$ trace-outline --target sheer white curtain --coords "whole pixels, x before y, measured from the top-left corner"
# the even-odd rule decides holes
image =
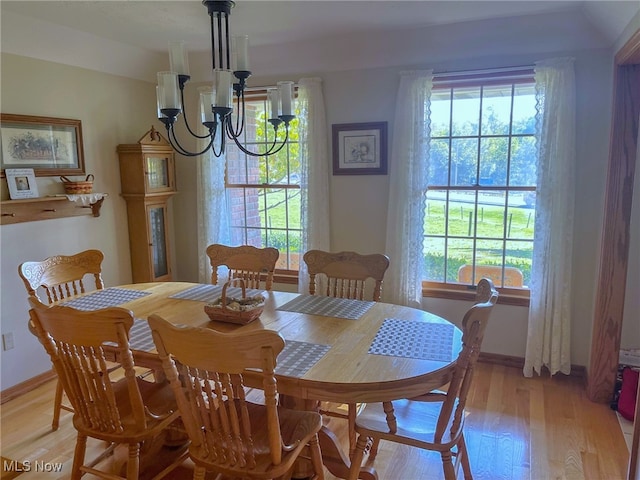
[[[302,78],[298,83],[299,131],[301,175],[300,181],[301,187],[301,237],[299,283],[299,292],[304,293],[308,288],[308,274],[301,256],[308,250],[313,249],[329,250],[330,245],[329,200],[329,170],[328,137],[324,102],[322,90],[322,81],[318,78]]]
[[[199,283],[209,283],[211,279],[211,269],[209,260],[205,252],[208,245],[215,243],[220,243],[229,245],[231,240],[230,231],[229,211],[225,186],[225,166],[226,160],[224,154],[217,159],[210,151],[197,157],[197,214]],[[209,143],[204,139],[198,139],[198,151],[202,150]],[[199,135],[205,134],[204,127],[200,125]],[[219,129],[214,144],[218,145]]]
[[[387,225],[386,252],[390,259],[390,266],[385,277],[383,294],[385,301],[404,305],[419,306],[422,292],[421,285],[424,260],[423,254],[425,202],[425,194],[427,186],[430,126],[430,102],[433,74],[431,70],[402,72],[396,104],[390,164],[390,186]]]
[[[525,361],[523,372],[525,376],[532,377],[534,371],[540,374],[543,366],[547,367],[552,375],[558,372],[570,374],[570,346],[572,246],[574,199],[575,135],[575,80],[573,59],[564,58],[536,62],[535,73],[537,104],[537,122],[536,135],[538,154],[537,189],[536,210],[528,331]]]

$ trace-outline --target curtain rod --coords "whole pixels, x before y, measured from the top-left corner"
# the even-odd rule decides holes
[[[534,65],[524,65],[520,66],[489,69],[468,70],[464,71],[455,71],[435,72],[433,73],[434,79],[446,78],[450,77],[461,76],[478,75],[499,73],[508,72],[528,71],[532,71],[535,67]]]
[[[245,89],[245,92],[257,92],[266,91],[268,87],[269,88],[274,88],[278,85],[268,85],[264,86],[258,86],[248,87],[248,85]],[[292,87],[297,88],[298,87],[298,83],[294,82]]]

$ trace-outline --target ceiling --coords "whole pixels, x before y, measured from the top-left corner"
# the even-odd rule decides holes
[[[538,15],[558,15],[570,11],[586,18],[586,23],[597,32],[606,46],[611,47],[640,8],[640,1],[597,1],[538,1],[516,0],[507,1],[353,0],[349,1],[323,0],[256,1],[238,0],[231,16],[232,34],[250,34],[251,48],[287,44],[304,44],[360,35],[368,39],[384,37],[387,32],[408,32],[416,30],[499,18]],[[2,51],[29,56],[28,50],[34,50],[34,57],[45,58],[43,52],[51,41],[60,42],[62,36],[69,36],[69,42],[93,44],[100,39],[110,43],[108,51],[114,51],[115,44],[166,56],[167,41],[186,40],[190,52],[205,52],[210,48],[209,21],[206,9],[199,0],[163,1],[17,1],[1,0],[0,10],[3,20]],[[27,21],[36,21],[37,27],[24,27]]]
[[[250,34],[252,45],[282,44],[352,33],[416,28],[478,20],[581,9],[613,44],[640,5],[639,1],[524,1],[460,1],[398,0],[380,1],[372,0],[338,1],[330,0],[266,1],[249,1],[239,0],[232,12],[231,19],[233,32]],[[2,10],[24,15],[153,51],[164,51],[169,39],[186,41],[192,50],[201,51],[209,48],[208,21],[207,11],[200,0],[160,1],[12,1],[2,0]]]

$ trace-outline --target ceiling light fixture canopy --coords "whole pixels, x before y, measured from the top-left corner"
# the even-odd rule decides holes
[[[190,128],[184,108],[184,86],[190,79],[187,53],[184,42],[169,42],[170,71],[158,73],[157,97],[158,119],[165,125],[170,143],[177,152],[186,156],[197,156],[211,150],[217,158],[225,153],[226,138],[233,140],[240,150],[249,155],[256,156],[263,156],[277,153],[287,142],[289,131],[289,123],[296,117],[293,113],[293,81],[278,82],[278,87],[267,89],[267,98],[270,109],[270,117],[267,121],[274,127],[274,140],[266,151],[259,153],[250,151],[241,144],[240,139],[245,127],[245,98],[246,82],[252,73],[249,66],[248,48],[249,42],[248,35],[230,36],[229,19],[231,9],[236,3],[230,0],[202,0],[203,5],[207,7],[210,18],[212,67],[214,76],[212,89],[201,89],[200,96],[201,122],[208,131],[207,135],[198,135]],[[208,139],[208,144],[201,152],[190,152],[181,145],[176,136],[174,126],[180,113],[184,113],[186,129],[194,138]],[[277,140],[278,129],[283,123],[285,128],[285,137],[280,145]],[[234,96],[236,111],[233,116]]]

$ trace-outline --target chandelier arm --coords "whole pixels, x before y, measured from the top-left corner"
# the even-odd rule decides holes
[[[245,120],[245,112],[244,93],[239,91],[238,90],[235,102],[237,106],[236,110],[237,112],[235,118],[235,129],[232,124],[233,120],[231,115],[229,118],[227,126],[227,131],[230,137],[234,137],[237,138],[241,136],[244,130]],[[240,99],[242,94],[242,104]],[[240,120],[242,115],[242,122]]]
[[[230,135],[230,138],[233,139],[237,147],[244,153],[250,156],[259,157],[263,157],[275,154],[282,150],[282,149],[286,144],[288,140],[288,127],[286,127],[286,134],[285,138],[282,143],[276,149],[277,139],[277,128],[274,127],[275,133],[273,144],[269,148],[267,151],[260,153],[253,152],[245,148],[240,142],[236,136]]]
[[[221,130],[221,134],[220,149],[217,153],[216,151],[214,143],[211,148],[213,155],[217,158],[221,157],[225,152],[225,148],[226,142],[225,137],[224,130]]]
[[[184,89],[182,88],[180,89],[181,95],[181,99],[183,107],[184,119],[185,125],[188,131],[192,136],[200,139],[209,138],[211,134],[203,135],[199,135],[194,132],[189,125],[184,101]]]
[[[203,154],[212,147],[215,135],[213,129],[210,130],[210,140],[208,144],[202,151],[198,152],[191,152],[182,147],[179,142],[175,134],[174,128],[167,128],[169,140],[172,146],[176,151],[182,155],[192,157],[198,156]]]
[[[236,130],[237,134],[234,136],[239,136],[243,133],[246,121],[246,113],[244,89],[243,88],[238,96],[238,114],[236,117]],[[240,122],[240,108],[242,111],[242,117]]]

